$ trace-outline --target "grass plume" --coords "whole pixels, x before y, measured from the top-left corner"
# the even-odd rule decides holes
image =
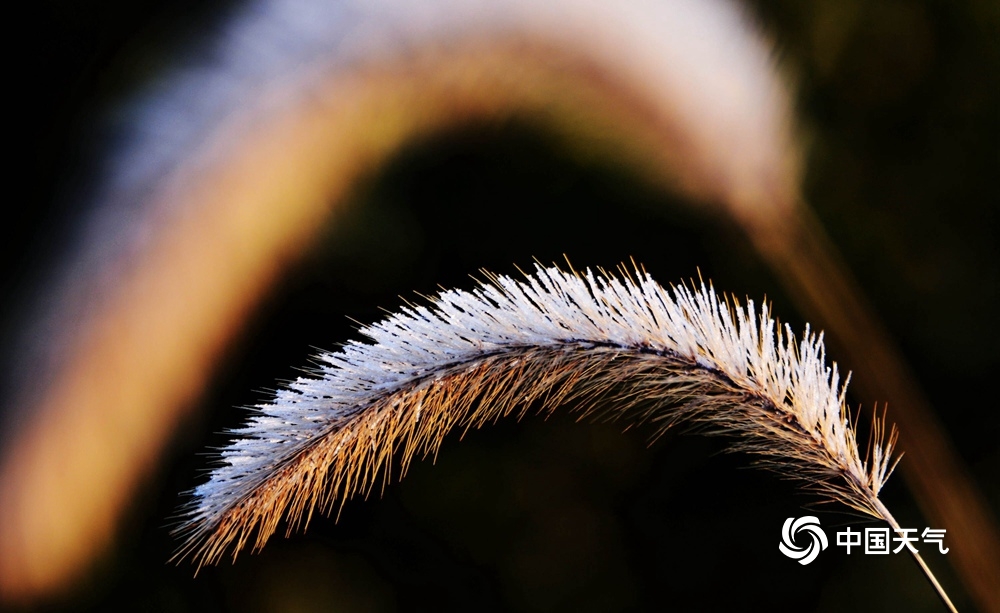
[[[426,306],[408,305],[389,318],[361,330],[373,343],[350,342],[340,352],[319,354],[315,377],[301,377],[257,410],[223,453],[208,482],[196,487],[177,534],[185,540],[177,558],[190,558],[199,566],[249,547],[260,549],[286,517],[288,534],[307,525],[315,512],[332,513],[353,493],[369,491],[398,456],[402,475],[413,458],[436,453],[449,430],[479,427],[503,417],[533,410],[546,413],[564,405],[582,414],[651,423],[660,430],[684,421],[709,432],[733,435],[735,448],[757,455],[764,465],[803,482],[806,487],[881,520],[888,516],[877,495],[895,466],[892,449],[895,438],[878,419],[866,454],[861,451],[845,405],[845,390],[836,366],[826,364],[822,337],[807,329],[800,339],[749,300],[744,306],[720,298],[710,285],[661,287],[642,269],[616,276],[538,267],[522,281],[492,275],[474,291],[444,290]]]

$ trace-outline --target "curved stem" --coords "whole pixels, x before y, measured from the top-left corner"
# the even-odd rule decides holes
[[[934,574],[917,551],[908,547],[912,556],[921,567],[925,575],[936,590],[940,598],[952,613],[958,613],[957,609]],[[899,524],[885,506],[876,498],[875,505],[884,518],[896,533],[906,537]]]
[[[761,254],[777,273],[808,320],[826,330],[828,342],[841,357],[841,361],[852,365],[851,385],[863,398],[889,400],[892,404],[892,417],[900,433],[899,448],[907,450],[907,461],[899,466],[921,514],[933,525],[947,526],[952,552],[947,559],[979,610],[1000,613],[1000,595],[995,586],[995,577],[1000,576],[1000,531],[982,492],[949,439],[947,433],[888,334],[868,304],[834,246],[810,210],[802,204],[793,216],[772,220],[749,233]]]

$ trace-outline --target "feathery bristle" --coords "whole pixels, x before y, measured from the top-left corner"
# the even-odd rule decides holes
[[[222,463],[194,493],[177,534],[187,540],[176,557],[191,557],[196,564],[214,563],[231,548],[233,557],[251,541],[258,550],[287,517],[287,532],[306,527],[314,512],[330,513],[355,492],[371,490],[376,475],[398,458],[402,474],[415,456],[436,453],[448,431],[482,426],[512,413],[549,412],[562,405],[579,412],[652,423],[659,431],[679,422],[694,423],[708,432],[735,435],[734,448],[760,456],[764,465],[803,481],[807,487],[873,517],[884,518],[877,495],[892,470],[894,434],[886,440],[878,419],[869,453],[861,455],[848,413],[837,367],[826,365],[822,337],[807,330],[800,340],[749,301],[745,307],[720,300],[711,286],[663,288],[642,270],[620,276],[539,267],[522,281],[486,273],[488,280],[472,291],[444,290],[426,306],[407,306],[385,320],[360,330],[373,344],[350,342],[338,353],[320,353],[316,378],[299,378],[258,410],[221,455]]]

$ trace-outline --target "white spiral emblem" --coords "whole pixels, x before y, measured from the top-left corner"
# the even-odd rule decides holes
[[[804,516],[798,519],[790,518],[785,520],[782,531],[782,541],[779,545],[779,549],[785,556],[799,561],[801,565],[806,565],[814,561],[821,551],[828,547],[827,537],[820,525],[819,519],[814,516]],[[795,537],[801,532],[806,532],[811,539],[811,543],[805,547],[796,546]]]

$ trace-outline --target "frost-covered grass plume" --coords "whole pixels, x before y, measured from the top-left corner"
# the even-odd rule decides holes
[[[578,412],[652,424],[657,431],[685,421],[709,432],[733,435],[735,448],[757,455],[765,465],[801,481],[809,488],[878,519],[890,519],[877,495],[893,468],[893,439],[877,419],[868,453],[862,453],[845,404],[845,387],[837,368],[826,363],[822,338],[807,328],[800,339],[772,319],[766,307],[719,298],[711,285],[662,287],[641,269],[619,275],[571,272],[539,266],[522,280],[485,273],[488,280],[472,291],[444,290],[427,305],[407,305],[385,320],[360,330],[371,342],[350,342],[339,352],[320,354],[312,376],[297,379],[256,410],[225,450],[207,482],[195,488],[177,533],[186,541],[177,556],[192,558],[196,564],[214,563],[228,551],[234,556],[249,544],[260,549],[286,517],[288,533],[306,526],[315,512],[332,513],[354,492],[365,492],[398,461],[403,474],[412,458],[436,453],[449,430],[479,427],[509,414],[545,413],[563,406]]]

